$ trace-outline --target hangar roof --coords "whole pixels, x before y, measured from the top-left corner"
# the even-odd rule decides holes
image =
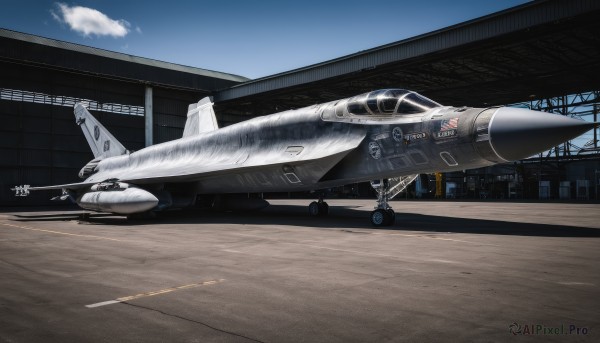
[[[216,92],[215,97],[220,112],[244,114],[251,107],[256,115],[333,100],[380,88],[401,88],[414,90],[445,105],[460,105],[479,106],[503,104],[598,89],[600,76],[600,2],[595,0],[539,0],[432,32],[310,66],[242,83]]]
[[[231,85],[250,80],[241,76],[155,60],[52,39],[4,29],[0,29],[0,60],[16,63],[38,66],[44,68],[60,69],[112,78],[122,79],[148,83],[152,83],[167,87],[200,91],[210,91],[231,86]]]
[[[485,106],[511,103],[600,89],[600,2],[596,0],[538,0],[432,32],[317,64],[254,80],[231,74],[174,64],[80,45],[7,30],[0,28],[0,61],[142,83],[147,83],[169,88],[193,91],[199,95],[212,93],[215,97],[217,114],[233,115],[227,122],[239,121],[249,115],[259,115],[342,98],[381,88],[396,88],[411,89],[445,105]]]

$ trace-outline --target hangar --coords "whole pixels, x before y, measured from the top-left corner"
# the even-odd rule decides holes
[[[188,105],[207,95],[215,96],[218,124],[224,126],[256,116],[342,98],[373,89],[392,87],[412,89],[446,105],[488,106],[521,103],[542,110],[597,118],[599,106],[600,54],[600,3],[592,0],[557,1],[543,0],[529,3],[429,33],[306,67],[254,80],[235,75],[157,61],[6,30],[0,30],[0,132],[0,205],[47,204],[48,193],[40,192],[26,198],[15,198],[8,188],[35,179],[35,186],[73,182],[80,168],[92,158],[78,127],[73,124],[72,105],[77,101],[86,101],[88,106],[120,141],[133,150],[181,137]],[[548,178],[555,184],[565,178],[564,170],[571,162],[582,163],[577,178],[594,181],[600,168],[597,133],[595,132],[587,155],[578,157],[569,145],[555,150],[553,156],[521,164],[501,174],[509,180],[500,180],[494,171],[488,170],[452,176],[466,185],[461,194],[468,194],[472,176],[477,187],[472,190],[481,196],[481,174],[486,185],[491,181],[509,182],[516,169],[528,170],[538,188],[520,192],[525,197],[541,192],[539,185]]]
[[[44,204],[48,202],[49,193],[34,194],[26,198],[16,198],[8,188],[33,179],[36,184],[61,184],[73,181],[80,168],[93,158],[79,127],[74,125],[73,104],[83,100],[95,114],[128,149],[138,150],[146,146],[171,140],[181,137],[188,105],[217,90],[249,80],[243,77],[122,54],[7,30],[0,30],[0,120],[3,124],[0,129],[0,205],[25,204]]]

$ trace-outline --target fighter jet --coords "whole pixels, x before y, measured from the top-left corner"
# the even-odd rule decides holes
[[[222,128],[218,128],[211,97],[190,105],[182,138],[130,152],[79,102],[74,109],[77,126],[81,127],[95,157],[78,173],[83,182],[43,187],[22,186],[14,188],[22,196],[36,190],[62,189],[63,193],[58,199],[70,199],[84,209],[126,215],[154,212],[191,206],[201,199],[217,194],[312,191],[355,183],[371,181],[378,191],[377,205],[370,216],[372,226],[386,226],[395,223],[395,215],[387,200],[420,174],[455,171],[483,167],[530,157],[590,130],[595,124],[559,115],[506,107],[475,108],[444,106],[415,92],[401,89],[384,89],[366,93],[353,97],[255,118]],[[310,215],[322,215],[328,212],[328,204],[320,198],[309,205]]]

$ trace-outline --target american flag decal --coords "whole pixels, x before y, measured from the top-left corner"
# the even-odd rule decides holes
[[[457,117],[455,118],[447,119],[442,121],[440,131],[445,131],[455,129],[457,128],[458,120],[459,118]]]

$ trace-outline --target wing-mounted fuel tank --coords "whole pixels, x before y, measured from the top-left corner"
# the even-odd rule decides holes
[[[151,193],[145,190],[126,183],[116,182],[102,182],[91,187],[90,192],[84,193],[77,201],[78,205],[83,208],[88,210],[121,214],[128,214],[144,212],[153,209],[160,201]]]

